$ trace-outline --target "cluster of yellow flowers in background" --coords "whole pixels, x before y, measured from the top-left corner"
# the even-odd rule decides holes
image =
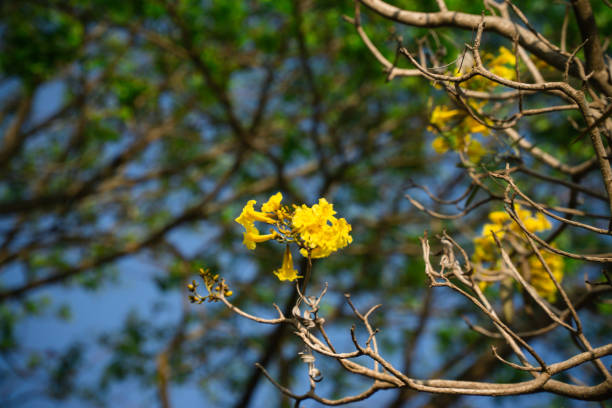
[[[458,109],[451,109],[445,106],[436,106],[431,116],[429,130],[440,135],[433,140],[432,147],[437,153],[442,154],[449,150],[461,151],[466,153],[471,162],[479,162],[482,156],[486,154],[486,150],[479,141],[473,138],[472,134],[479,133],[487,137],[490,133],[490,129],[477,121],[466,112]]]
[[[488,69],[493,73],[501,77],[508,79],[514,80],[516,77],[515,64],[516,66],[516,58],[514,54],[509,50],[505,47],[499,47],[499,55],[495,56],[491,54],[486,54],[485,60],[486,60],[489,66]]]
[[[516,80],[516,57],[510,50],[502,46],[498,49],[498,55],[485,52],[481,53],[483,64],[490,72],[500,77],[511,80]],[[476,76],[464,83],[462,85],[468,89],[479,91],[489,91],[498,86],[499,84],[481,76]]]
[[[255,210],[256,200],[248,201],[239,217],[234,220],[245,228],[243,243],[249,249],[255,249],[257,243],[273,240],[287,244],[281,268],[273,272],[282,281],[286,280],[292,281],[300,277],[293,267],[293,262],[289,244],[294,243],[300,248],[300,252],[304,257],[319,258],[325,257],[351,243],[353,239],[350,235],[351,227],[344,218],[337,219],[334,215],[333,204],[327,202],[326,198],[320,198],[317,204],[309,207],[304,204],[300,206],[281,206],[282,194],[279,192],[269,198],[267,202],[263,204],[260,211]],[[255,221],[270,225],[269,232],[262,235],[255,225]]]
[[[493,237],[493,231],[501,242],[505,241],[510,242],[514,245],[521,245],[523,252],[530,252],[530,248],[520,238],[523,233],[518,224],[504,211],[494,211],[489,214],[490,223],[485,224],[481,236],[474,239],[474,252],[472,260],[476,264],[482,266],[486,265],[491,269],[499,269],[501,265],[500,256]],[[556,295],[556,287],[535,254],[527,258],[528,269],[519,268],[540,296],[544,297],[553,302]],[[549,230],[552,226],[546,217],[539,212],[534,215],[529,211],[516,204],[514,209],[528,231],[535,233]],[[541,251],[543,257],[556,280],[560,282],[563,277],[564,261],[561,256],[545,251]],[[486,286],[486,282],[481,280],[482,286]]]
[[[465,152],[471,162],[477,163],[487,152],[481,143],[473,137],[478,133],[485,137],[491,134],[490,129],[470,116],[467,111],[449,108],[445,106],[436,106],[432,113],[428,130],[438,134],[431,144],[433,148],[439,155],[451,150]],[[490,72],[501,77],[514,80],[516,76],[515,68],[516,62],[515,54],[503,46],[499,48],[497,56],[489,53],[481,53],[483,62]],[[481,76],[477,76],[460,85],[472,90],[483,91],[489,91],[499,85]],[[474,63],[470,53],[470,58],[458,58],[458,64]],[[481,109],[485,103],[474,105],[475,109]],[[454,75],[460,76],[459,65]],[[462,67],[461,71],[466,72],[470,70]]]

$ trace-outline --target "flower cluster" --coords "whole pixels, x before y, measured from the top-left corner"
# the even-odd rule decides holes
[[[475,276],[481,280],[481,287],[485,287],[487,283],[487,272],[495,275],[495,270],[501,268],[501,263],[493,235],[493,232],[499,240],[509,244],[515,249],[517,254],[526,253],[531,253],[530,249],[521,238],[523,232],[517,223],[504,211],[494,211],[489,214],[489,223],[484,224],[481,236],[474,239],[474,247],[473,262],[480,267],[480,273]],[[556,287],[536,255],[532,253],[522,265],[521,272],[534,288],[540,296],[544,297],[553,302],[556,295]],[[546,231],[552,227],[547,218],[539,212],[534,215],[529,211],[516,204],[514,210],[528,231],[534,233]],[[556,280],[560,282],[563,277],[564,262],[561,256],[542,250],[542,256],[550,268]]]
[[[516,63],[516,58],[514,54],[509,50],[505,47],[501,46],[499,49],[499,56],[494,56],[491,54],[487,54],[485,59],[487,60],[489,66],[489,70],[493,73],[501,77],[508,79],[514,80],[516,77],[516,73],[515,69]]]
[[[281,205],[282,196],[280,192],[269,198],[267,202],[262,205],[260,211],[255,210],[256,200],[248,201],[239,217],[234,220],[244,227],[243,242],[248,249],[255,249],[257,243],[273,240],[287,244],[281,268],[273,272],[281,281],[285,280],[292,281],[300,277],[294,268],[289,244],[295,243],[303,257],[318,258],[326,257],[338,250],[345,247],[352,242],[351,227],[344,218],[336,218],[333,204],[327,202],[326,198],[320,198],[318,202],[311,207],[305,205],[288,207]],[[269,231],[262,235],[255,224],[257,222],[269,225]]]
[[[556,288],[554,283],[550,278],[539,259],[535,255],[528,258],[528,260],[530,275],[529,280],[531,284],[540,296],[547,298],[551,302],[556,299]],[[542,256],[549,267],[556,281],[560,283],[563,277],[564,263],[563,257],[553,253],[542,251]]]
[[[475,119],[466,110],[453,109],[443,106],[436,106],[432,113],[428,129],[438,135],[432,142],[432,147],[439,155],[451,150],[464,152],[471,162],[478,163],[487,151],[473,135],[477,134],[488,136],[491,132],[489,128]],[[481,54],[484,65],[488,67],[489,71],[498,76],[508,79],[516,79],[515,69],[516,59],[513,53],[505,47],[500,47],[497,55],[486,53]],[[476,76],[461,84],[465,88],[478,91],[489,91],[495,88],[498,84],[480,76]],[[470,70],[473,63],[472,54],[468,52],[458,59],[457,68],[454,75],[459,76]],[[473,106],[480,111],[485,102]]]
[[[307,257],[309,252],[313,258],[327,257],[332,253],[352,242],[352,238],[350,235],[351,227],[344,218],[337,219],[334,215],[333,205],[329,203],[322,197],[318,203],[309,208],[304,204],[300,207],[296,207],[292,219],[293,230],[298,234],[303,246],[300,251],[303,256]]]
[[[516,80],[516,57],[510,50],[502,46],[498,50],[498,55],[485,52],[481,52],[481,58],[484,66],[492,73],[500,77],[511,80]],[[476,76],[462,84],[465,88],[477,91],[489,91],[498,86],[499,84],[481,76]],[[460,72],[457,70],[455,75],[459,76]]]
[[[200,304],[207,300],[209,302],[218,301],[221,296],[228,297],[234,293],[229,288],[224,279],[220,278],[218,274],[212,274],[209,269],[204,269],[200,268],[200,276],[204,282],[206,288],[208,292],[208,296],[200,296],[197,292],[197,287],[199,286],[195,280],[187,286],[189,291],[193,294],[189,295],[189,300],[193,303],[198,303]]]
[[[490,129],[477,121],[465,111],[457,109],[451,109],[445,106],[436,106],[431,115],[429,130],[439,135],[432,143],[432,147],[437,153],[442,154],[449,150],[461,151],[466,153],[471,162],[478,162],[486,154],[486,150],[479,141],[472,137],[473,134],[479,133],[484,136],[490,135]]]

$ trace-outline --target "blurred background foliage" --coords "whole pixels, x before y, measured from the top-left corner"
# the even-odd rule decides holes
[[[426,131],[433,105],[449,103],[443,92],[421,79],[385,80],[385,75],[343,15],[353,15],[352,1],[79,0],[17,1],[0,3],[0,27],[0,243],[0,406],[8,406],[139,406],[289,406],[252,365],[260,361],[286,385],[305,388],[306,370],[297,358],[298,344],[286,329],[261,327],[237,318],[219,304],[190,305],[185,287],[203,266],[219,273],[231,284],[234,304],[254,312],[272,316],[272,302],[286,309],[296,297],[292,285],[279,282],[271,272],[280,266],[283,247],[263,244],[251,253],[242,246],[241,227],[233,221],[249,198],[261,201],[280,190],[289,202],[310,204],[325,196],[353,226],[354,243],[336,255],[315,262],[312,289],[318,290],[328,281],[331,290],[322,308],[332,335],[349,343],[348,329],[354,322],[341,294],[348,292],[361,307],[384,303],[375,320],[387,358],[414,375],[491,379],[511,377],[517,373],[498,367],[488,351],[491,343],[469,331],[458,315],[474,317],[474,310],[450,293],[427,290],[418,240],[424,232],[459,231],[458,239],[468,242],[479,233],[487,211],[501,207],[498,202],[455,224],[432,219],[411,206],[403,196],[414,180],[452,198],[466,180],[454,154],[436,155],[431,148],[432,135]],[[521,122],[524,132],[560,157],[579,163],[585,150],[567,143],[573,131],[562,116]],[[374,15],[363,15],[367,33],[392,60],[398,34],[407,43],[428,31],[392,25]],[[564,4],[521,3],[542,33],[555,39],[565,11]],[[381,407],[468,404],[476,400],[386,392],[374,397]],[[328,395],[343,395],[364,386],[359,379],[346,377],[338,365],[320,362]],[[438,33],[451,62],[472,34],[443,28]],[[610,305],[593,306],[592,326],[599,336],[609,335]],[[577,235],[563,235],[563,247],[598,249],[610,243]],[[565,278],[578,291],[589,266],[575,261]],[[526,191],[547,202],[564,199],[564,193],[539,189],[526,178]],[[547,348],[546,356],[562,356],[570,345],[554,343],[554,332],[535,345]],[[448,8],[480,13],[480,3],[449,0]],[[434,9],[433,1],[403,1],[397,5],[425,11]],[[544,396],[532,402],[570,406],[574,403]],[[600,26],[611,28],[611,13],[596,13]],[[502,42],[490,34],[484,46],[495,50]],[[572,27],[567,38],[575,46],[581,41]],[[429,305],[423,328],[417,316]],[[490,166],[502,165],[492,156]],[[425,331],[418,343],[414,333]],[[484,397],[478,403],[494,403]]]

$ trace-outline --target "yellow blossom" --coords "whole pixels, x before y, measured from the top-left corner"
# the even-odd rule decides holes
[[[504,211],[494,211],[489,214],[489,217],[490,221],[496,224],[502,224],[510,220],[510,216]]]
[[[438,136],[433,140],[432,145],[433,149],[437,152],[435,153],[442,154],[446,152],[450,149],[450,147],[448,143],[443,136]]]
[[[474,253],[472,258],[475,264],[489,263],[489,268],[499,269],[500,261],[498,250],[491,233],[495,233],[501,242],[510,230],[514,236],[523,232],[505,211],[492,211],[488,217],[491,222],[484,225],[482,235],[474,238]],[[532,255],[527,258],[527,263],[529,267],[528,278],[529,283],[533,286],[539,295],[553,302],[556,296],[556,287],[536,255]],[[514,210],[525,226],[532,233],[545,231],[553,227],[546,216],[539,212],[534,214],[529,210],[522,208],[519,204],[515,204]],[[542,255],[556,280],[560,282],[563,277],[564,262],[563,257],[553,253],[542,251]],[[530,252],[532,248],[525,243],[521,244],[515,241],[513,245],[523,245],[523,252]],[[486,279],[479,282],[481,288],[487,286]]]
[[[531,216],[531,212],[521,207],[519,204],[515,203],[514,206],[514,210],[521,220],[526,219],[526,218]]]
[[[515,69],[516,61],[515,55],[509,50],[505,47],[499,47],[499,55],[490,61],[490,71],[495,74],[501,77],[512,80],[516,78],[516,73]]]
[[[470,161],[475,163],[479,162],[482,157],[486,154],[486,150],[478,140],[469,140],[467,145],[466,152]]]
[[[516,69],[515,71],[516,60],[515,55],[509,50],[505,47],[499,47],[499,55],[496,57],[489,56],[488,60],[489,70],[494,74],[503,78],[513,80],[516,78]],[[494,87],[498,84],[492,83]]]
[[[461,115],[462,111],[455,109],[451,109],[445,106],[436,106],[433,111],[430,119],[430,123],[434,126],[440,129],[446,129],[449,120],[457,116]]]
[[[548,220],[543,214],[538,212],[535,217],[530,217],[525,221],[525,225],[530,232],[538,232],[545,231],[553,227]]]
[[[516,63],[516,58],[514,54],[510,50],[503,46],[502,45],[499,49],[499,55],[491,62],[494,64],[502,64],[515,65]]]
[[[475,248],[474,253],[473,260],[478,263],[495,261],[496,256],[496,245],[493,236],[494,232],[499,240],[503,239],[505,234],[504,226],[499,224],[484,224],[481,236],[474,239]]]
[[[244,225],[243,222],[251,222],[258,221],[273,224],[277,221],[271,217],[267,214],[255,210],[254,207],[257,201],[253,200],[249,200],[245,206],[240,216],[236,218],[236,222]]]
[[[506,79],[510,79],[513,80],[515,76],[515,69],[513,68],[507,67],[503,65],[499,65],[491,68],[491,72],[496,75]]]
[[[552,228],[552,226],[549,220],[542,213],[538,212],[535,217],[539,220],[540,224],[540,231],[542,231],[547,230]]]
[[[464,119],[462,124],[467,128],[468,133],[480,133],[484,136],[488,136],[491,132],[489,128],[483,124],[482,124],[472,117],[468,115]]]
[[[274,195],[270,197],[268,201],[262,205],[262,211],[265,212],[273,212],[277,211],[280,207],[280,204],[283,198],[282,194],[279,192]]]
[[[255,200],[250,200],[244,207],[240,216],[235,219],[236,222],[242,225],[245,229],[243,242],[246,247],[251,250],[255,249],[257,243],[265,242],[265,241],[276,238],[276,233],[261,235],[253,223],[256,221],[260,221],[272,224],[276,222],[276,221],[267,215],[254,209],[256,202]]]
[[[481,53],[481,58],[484,64],[488,69],[492,73],[503,78],[512,80],[516,79],[516,72],[515,68],[516,64],[516,59],[514,54],[508,49],[502,46],[498,50],[498,54],[496,55],[485,52]],[[477,76],[462,84],[462,86],[472,90],[489,92],[494,88],[501,85],[481,76]]]
[[[552,228],[552,226],[546,217],[542,214],[538,212],[534,217],[529,210],[528,211],[519,206],[521,205],[515,204],[514,209],[518,216],[521,220],[528,231],[533,233],[538,232],[542,232]],[[521,230],[520,227],[514,222],[511,228],[516,232],[520,234]]]
[[[557,290],[555,285],[539,260],[536,255],[532,255],[528,261],[530,269],[530,283],[539,295],[552,302],[555,300]],[[541,251],[542,256],[549,267],[555,279],[560,283],[563,277],[564,261],[563,257],[559,255],[545,251]]]
[[[325,198],[321,198],[318,203],[309,208],[305,205],[296,208],[293,216],[292,223],[293,227],[303,241],[307,249],[303,247],[300,253],[306,257],[310,248],[312,258],[318,258],[325,257],[337,250],[346,246],[352,242],[352,237],[350,236],[351,226],[347,223],[345,219],[337,219],[334,215],[333,204],[328,203]]]
[[[492,262],[495,258],[495,254],[493,246],[491,240],[484,237],[479,237],[474,239],[474,247],[473,261],[476,263]]]
[[[271,196],[262,206],[260,211],[255,210],[256,200],[249,200],[235,221],[242,225],[245,229],[243,242],[248,249],[255,249],[257,243],[272,240],[288,244],[296,244],[300,249],[300,253],[306,257],[319,258],[328,256],[332,253],[352,243],[351,226],[344,218],[336,218],[333,205],[324,198],[320,198],[317,204],[310,207],[305,205],[289,207],[281,205],[283,197],[280,192]],[[274,272],[279,279],[292,281],[299,277],[293,267],[293,263],[289,246],[287,246],[281,267]],[[254,222],[264,222],[271,226],[269,234],[260,234]]]
[[[280,281],[293,281],[297,279],[303,277],[298,275],[298,272],[294,269],[292,255],[289,247],[287,244],[284,254],[281,268],[274,271],[274,273]]]
[[[276,239],[277,235],[276,231],[269,234],[260,235],[255,227],[256,232],[248,231],[244,233],[244,237],[243,242],[247,248],[252,250],[256,247],[256,243],[260,243],[265,242],[269,240]]]
[[[464,152],[472,162],[479,162],[482,157],[488,152],[479,141],[471,138],[472,134],[479,133],[487,137],[491,132],[489,128],[472,117],[467,112],[442,106],[436,106],[431,116],[429,130],[436,133],[442,133],[432,141],[432,147],[437,153],[442,154],[452,149],[452,150]],[[482,105],[477,104],[475,108],[480,109]]]
[[[485,224],[483,228],[482,236],[494,242],[493,234],[495,234],[496,235],[498,239],[502,240],[505,234],[503,228],[503,226],[498,224]]]

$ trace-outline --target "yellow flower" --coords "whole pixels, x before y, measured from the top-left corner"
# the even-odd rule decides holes
[[[494,240],[483,237],[478,237],[474,239],[474,248],[473,261],[476,263],[493,262],[495,259],[495,250],[493,246]]]
[[[489,220],[495,224],[502,224],[510,220],[510,216],[504,211],[494,211],[489,214]]]
[[[451,119],[459,115],[461,115],[462,111],[455,109],[451,109],[445,106],[436,106],[433,111],[430,120],[431,124],[442,130],[446,128],[448,124],[447,122]]]
[[[516,72],[515,68],[516,64],[516,59],[514,54],[509,50],[505,47],[499,47],[499,54],[496,58],[489,54],[486,59],[488,60],[489,69],[493,74],[497,75],[506,79],[514,80],[516,76]],[[496,86],[497,84],[491,82],[492,86]]]
[[[525,220],[525,225],[530,232],[538,232],[545,231],[553,227],[552,226],[546,217],[542,213],[538,212],[535,217],[531,217]]]
[[[352,238],[350,235],[351,225],[347,223],[345,219],[337,219],[334,215],[333,204],[328,203],[325,198],[321,198],[318,203],[310,207],[303,205],[295,209],[292,221],[293,229],[297,232],[307,248],[311,250],[311,257],[316,258],[325,257],[337,250],[346,246],[352,242]],[[305,247],[300,252],[304,257],[308,256],[308,251]]]
[[[486,154],[487,151],[478,140],[471,140],[466,138],[468,143],[467,146],[467,153],[468,157],[471,162],[478,163],[482,157]]]
[[[352,238],[349,234],[351,230],[351,226],[347,223],[345,219],[337,219],[333,218],[330,225],[324,225],[320,230],[309,236],[308,244],[311,249],[311,256],[314,258],[319,258],[326,257],[337,250],[346,246],[352,242]],[[300,252],[303,256],[307,257],[309,252],[305,249],[301,249]]]
[[[516,67],[516,59],[514,54],[508,49],[503,46],[499,48],[499,55],[495,57],[491,54],[485,54],[484,58],[487,62],[490,71],[494,74],[507,79],[514,80],[516,76],[515,65]],[[498,84],[487,80],[488,87],[496,87]]]
[[[253,225],[252,229],[248,229],[244,234],[243,243],[248,249],[252,250],[256,248],[256,243],[261,243],[273,239],[277,238],[277,233],[275,232],[268,234],[261,235]]]
[[[538,294],[551,302],[555,300],[557,291],[556,287],[536,255],[532,255],[528,260],[530,268],[530,282]],[[549,267],[555,279],[560,283],[563,277],[564,261],[563,257],[559,255],[545,251],[541,251],[542,256]]]
[[[491,132],[488,127],[480,123],[470,115],[467,115],[462,123],[467,129],[466,129],[468,133],[480,133],[484,136],[488,136]]]
[[[499,65],[491,68],[491,72],[503,78],[513,80],[516,72],[514,68],[507,67],[503,65]]]
[[[503,239],[505,234],[504,230],[502,225],[494,224],[485,224],[483,227],[482,237],[489,239],[494,243],[495,241],[493,237],[493,232],[497,237],[499,240]]]
[[[327,223],[327,219],[336,218],[332,216],[336,213],[333,209],[333,204],[328,203],[325,198],[320,198],[318,204],[309,207],[304,204],[300,207],[297,207],[292,220],[294,229],[304,236],[321,228],[322,225]]]
[[[444,106],[436,106],[431,116],[430,121],[431,125],[427,129],[433,132],[442,134],[432,141],[432,147],[438,154],[442,154],[450,150],[461,151],[466,153],[472,162],[478,162],[487,152],[480,142],[471,138],[472,134],[479,133],[487,137],[491,132],[488,127],[480,123],[465,111],[456,109],[451,109]],[[478,104],[474,106],[479,109],[483,106]]]
[[[243,235],[243,243],[249,250],[253,250],[256,246],[256,241],[252,238],[259,235],[259,232],[252,222],[251,224],[243,224],[246,230]]]
[[[485,224],[481,236],[474,239],[474,252],[473,259],[475,263],[490,262],[495,261],[497,254],[497,250],[492,233],[494,232],[498,239],[502,240],[505,234],[504,227],[503,225],[495,224]]]
[[[505,211],[494,211],[489,214],[489,219],[492,223],[484,224],[482,235],[474,239],[474,253],[472,258],[475,264],[489,263],[491,268],[496,268],[499,261],[499,254],[491,233],[494,231],[500,241],[504,239],[506,232],[511,231],[517,234],[521,234],[522,230],[510,217]],[[529,276],[529,282],[534,287],[538,294],[552,302],[556,296],[556,288],[553,282],[536,256],[532,255],[527,259],[530,271]],[[519,204],[515,204],[514,210],[530,232],[543,232],[553,227],[544,214],[538,212],[534,214],[529,210],[522,208]],[[549,252],[542,251],[542,255],[556,280],[560,282],[563,277],[564,261],[563,257]],[[530,251],[531,248],[524,244],[524,251]],[[488,285],[482,283],[481,287]]]
[[[547,230],[552,228],[552,226],[549,220],[542,213],[538,212],[536,215],[536,216],[540,223],[540,231],[542,231]]]
[[[293,264],[292,255],[289,247],[287,244],[284,254],[281,268],[274,271],[274,273],[280,281],[293,281],[297,279],[303,277],[298,275],[298,272],[293,268]]]
[[[500,47],[497,56],[493,54],[485,52],[481,53],[482,60],[491,72],[503,78],[512,80],[516,79],[516,72],[515,68],[516,64],[516,59],[514,53],[505,47]],[[501,85],[482,77],[477,76],[461,85],[471,90],[484,91],[490,91],[494,88]]]
[[[275,212],[280,208],[280,204],[283,198],[282,194],[279,192],[274,195],[270,197],[268,201],[262,205],[262,211],[265,212]]]
[[[352,237],[350,236],[351,226],[345,220],[334,217],[335,212],[332,205],[324,198],[319,199],[319,203],[310,207],[303,205],[299,207],[294,205],[292,210],[288,207],[281,207],[282,195],[280,192],[269,198],[267,202],[262,205],[262,211],[255,211],[256,200],[248,201],[241,213],[235,220],[245,228],[243,243],[250,249],[255,249],[257,243],[273,239],[284,243],[296,242],[301,249],[301,253],[306,257],[310,256],[316,258],[325,257],[352,242]],[[273,225],[269,234],[262,235],[254,224],[258,221]]]
[[[525,226],[528,231],[533,233],[538,232],[542,232],[552,228],[552,226],[546,217],[542,214],[538,212],[534,217],[531,212],[531,211],[523,209],[519,204],[515,204],[514,209],[517,214]],[[512,226],[513,230],[518,233],[521,232],[520,228],[515,222]]]
[[[500,55],[493,60],[494,65],[495,64],[501,64],[516,65],[516,58],[514,54],[510,50],[503,46],[502,45],[499,49]]]
[[[531,212],[521,207],[520,204],[515,203],[514,206],[514,210],[517,214],[521,220],[526,219],[526,218],[531,216]]]
[[[437,152],[435,153],[442,154],[446,152],[450,149],[450,147],[448,143],[443,136],[438,136],[433,140],[432,145],[433,149]]]
[[[254,206],[257,202],[254,200],[250,200],[244,207],[240,216],[235,219],[236,222],[242,225],[245,229],[243,243],[248,249],[252,250],[256,248],[256,243],[260,243],[275,238],[277,234],[274,232],[270,234],[261,235],[253,223],[256,221],[260,221],[272,224],[274,224],[276,221],[267,215],[261,212],[255,211]]]
[[[236,222],[244,225],[243,222],[251,222],[258,221],[273,224],[277,221],[267,214],[255,210],[254,207],[257,201],[253,200],[249,200],[245,206],[240,216],[236,218]]]

